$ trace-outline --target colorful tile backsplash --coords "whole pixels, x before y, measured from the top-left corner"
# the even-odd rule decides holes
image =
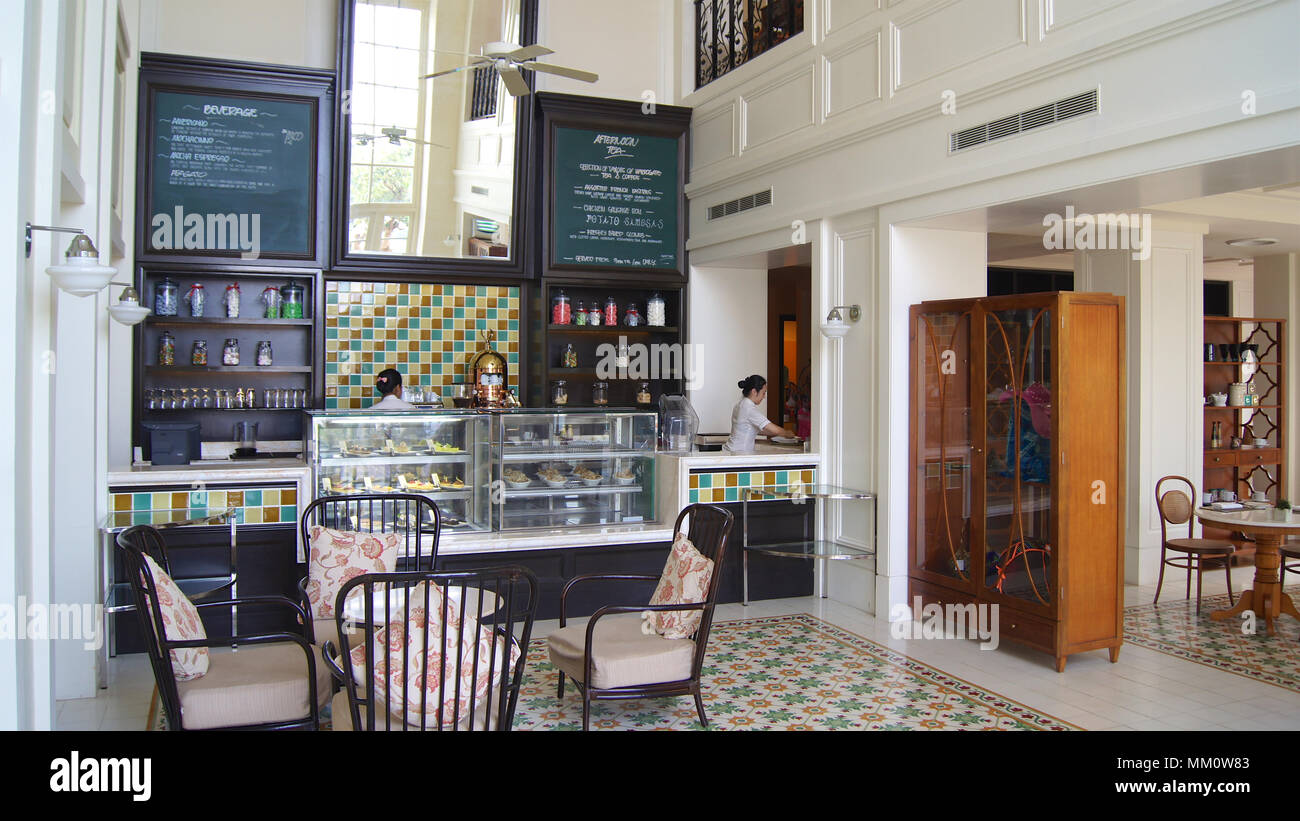
[[[749,487],[786,490],[792,486],[808,487],[816,484],[817,468],[798,468],[791,470],[772,470],[692,472],[689,478],[689,503],[721,503],[742,501],[740,494],[743,489]]]
[[[192,518],[207,516],[230,507],[235,508],[237,524],[263,524],[296,523],[298,511],[297,487],[293,486],[204,490],[147,492],[130,491],[110,493],[110,505],[115,525],[158,524],[172,521],[172,511],[188,510]]]
[[[508,386],[518,389],[520,322],[519,287],[477,286],[425,283],[382,283],[337,281],[326,283],[325,330],[325,409],[359,409],[368,407],[380,398],[375,389],[375,375],[390,366],[402,372],[403,384],[435,389],[447,399],[450,384],[466,380],[465,361],[480,349],[479,331],[490,329],[496,331],[495,349],[506,357],[509,368]]]

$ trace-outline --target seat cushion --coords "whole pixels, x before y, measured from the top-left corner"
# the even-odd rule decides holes
[[[677,532],[659,581],[649,603],[653,605],[702,603],[707,597],[715,563],[701,554],[684,534]],[[685,639],[694,635],[702,619],[703,610],[686,610],[682,611],[645,611],[642,615],[644,633],[655,633],[667,639]]]
[[[170,641],[188,641],[206,639],[206,632],[196,607],[184,594],[173,580],[150,555],[144,553],[144,559],[157,592],[164,635]],[[195,679],[204,676],[210,668],[209,652],[206,647],[193,648],[178,648],[170,650],[174,678],[179,682]]]
[[[176,684],[181,704],[183,729],[191,730],[299,720],[310,715],[307,658],[299,644],[287,643],[245,645],[234,652],[213,653],[207,674],[199,678]],[[319,707],[328,703],[332,693],[330,672],[321,659],[318,647],[312,647],[315,654],[316,692]]]
[[[1202,554],[1229,554],[1237,549],[1233,543],[1223,540],[1201,539],[1170,539],[1166,541],[1169,548],[1189,553]]]
[[[316,525],[309,529],[310,547],[308,561],[308,578],[304,588],[311,606],[312,616],[315,620],[332,619],[335,614],[335,600],[339,590],[345,582],[362,574],[374,572],[390,573],[395,571],[401,537],[395,533],[372,534],[363,532],[334,530]]]
[[[602,617],[597,623],[593,638],[593,670],[591,686],[596,689],[609,689],[690,679],[696,643],[691,639],[669,639],[656,635],[647,635],[641,631],[641,617],[635,614]],[[584,678],[584,649],[586,622],[562,628],[551,633],[547,640],[551,662],[571,678],[581,682]]]
[[[350,731],[354,730],[349,707],[349,699],[346,687],[334,695],[331,705],[332,729],[336,731]],[[395,716],[386,725],[382,716],[376,716],[375,731],[430,731],[437,730],[437,716],[434,712],[429,717],[424,728],[417,725],[408,725],[404,727]],[[496,728],[498,721],[494,711],[485,712],[476,707],[473,729],[477,731]],[[359,710],[360,730],[367,730],[368,712],[363,705]],[[459,723],[456,730],[469,730],[470,717],[466,715]]]

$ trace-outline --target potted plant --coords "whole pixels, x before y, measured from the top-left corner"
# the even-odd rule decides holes
[[[1284,499],[1279,499],[1273,511],[1273,519],[1276,521],[1285,521],[1289,520],[1291,512],[1291,506],[1288,500]]]

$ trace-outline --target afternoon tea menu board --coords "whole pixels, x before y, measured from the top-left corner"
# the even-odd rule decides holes
[[[555,129],[553,160],[552,265],[677,269],[679,191],[678,142],[676,138],[559,127]]]
[[[316,184],[316,102],[311,99],[292,99],[159,89],[153,93],[150,129],[149,247],[155,251],[199,251],[219,253],[308,255],[314,252],[312,230]]]

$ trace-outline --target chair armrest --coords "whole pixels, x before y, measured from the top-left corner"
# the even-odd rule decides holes
[[[327,639],[322,646],[321,653],[322,659],[336,681],[340,684],[346,684],[345,674],[336,657],[339,656],[339,651],[332,640]]]
[[[209,602],[199,602],[194,604],[196,609],[242,605],[278,605],[291,607],[301,619],[306,617],[306,612],[301,604],[283,596],[273,595],[239,596],[232,599]]]
[[[597,580],[623,580],[656,581],[661,577],[649,575],[610,574],[587,574],[574,577],[567,582],[562,591],[560,613],[560,627],[565,627],[567,616],[567,597],[571,588],[581,582]]]
[[[304,625],[304,632],[310,642],[315,643],[314,628],[314,620],[311,616],[311,607],[309,598],[305,588],[308,581],[308,576],[304,575],[299,581],[296,586],[299,596],[299,600],[304,612],[304,616],[302,622]]]

